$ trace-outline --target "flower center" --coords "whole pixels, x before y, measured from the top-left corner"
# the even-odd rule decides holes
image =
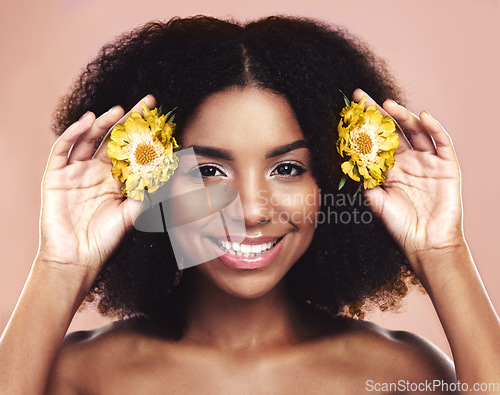
[[[370,153],[372,151],[373,147],[373,142],[370,136],[365,132],[360,132],[356,138],[355,142],[356,150],[362,155],[366,155]]]
[[[147,143],[142,143],[138,144],[134,152],[135,160],[138,165],[145,165],[155,160],[158,156],[154,146],[146,142]]]

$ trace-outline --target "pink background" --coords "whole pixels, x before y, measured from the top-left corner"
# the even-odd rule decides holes
[[[500,144],[497,115],[500,65],[499,38],[500,2],[493,0],[422,0],[413,2],[393,1],[315,1],[256,0],[243,2],[224,0],[201,1],[197,0],[139,2],[130,0],[110,1],[86,0],[3,1],[0,10],[0,69],[1,89],[0,100],[1,122],[0,159],[3,184],[0,196],[0,216],[2,223],[0,231],[0,332],[4,328],[21,291],[37,249],[40,199],[40,184],[47,158],[54,138],[50,131],[50,119],[58,98],[64,94],[79,72],[100,46],[120,33],[152,19],[164,20],[174,16],[188,16],[202,14],[246,20],[273,14],[302,15],[343,25],[369,43],[378,54],[387,58],[396,76],[406,90],[410,109],[416,112],[425,109],[441,121],[453,138],[463,172],[464,223],[467,239],[492,300],[497,309],[500,305],[500,289],[497,284],[500,273],[497,225],[500,217],[496,204],[500,189],[497,179],[498,166],[496,149]],[[427,338],[449,353],[447,342],[427,296],[414,292],[406,301],[400,314],[375,314],[368,317],[387,327],[413,331]],[[109,321],[90,311],[76,316],[70,330],[93,328]]]

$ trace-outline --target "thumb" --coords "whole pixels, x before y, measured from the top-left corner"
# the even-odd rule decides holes
[[[120,205],[121,214],[125,225],[128,230],[131,226],[132,227],[139,215],[144,211],[145,207],[144,203],[140,201],[135,200],[131,198],[126,198]]]
[[[386,192],[379,186],[371,189],[364,190],[364,195],[373,213],[379,217],[381,217],[385,203],[386,197]]]

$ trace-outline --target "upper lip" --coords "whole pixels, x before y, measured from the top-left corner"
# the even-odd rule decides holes
[[[229,239],[232,241],[237,240],[243,240],[238,242],[241,244],[254,245],[267,243],[272,242],[278,239],[284,235],[278,236],[247,236],[229,235]],[[215,237],[221,240],[228,240],[228,237],[225,235],[221,237]]]

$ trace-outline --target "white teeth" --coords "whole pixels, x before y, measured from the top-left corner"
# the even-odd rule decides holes
[[[256,245],[252,245],[251,250],[252,253],[257,253],[257,254],[261,252],[262,248],[261,249],[262,245],[258,244]]]
[[[245,254],[245,253],[249,253],[252,252],[252,246],[250,245],[242,244],[240,245],[241,247],[241,252]]]
[[[277,241],[267,243],[257,244],[243,244],[235,242],[231,242],[224,240],[218,239],[219,245],[223,250],[230,253],[234,255],[246,257],[253,257],[266,251],[270,249],[276,245]]]

